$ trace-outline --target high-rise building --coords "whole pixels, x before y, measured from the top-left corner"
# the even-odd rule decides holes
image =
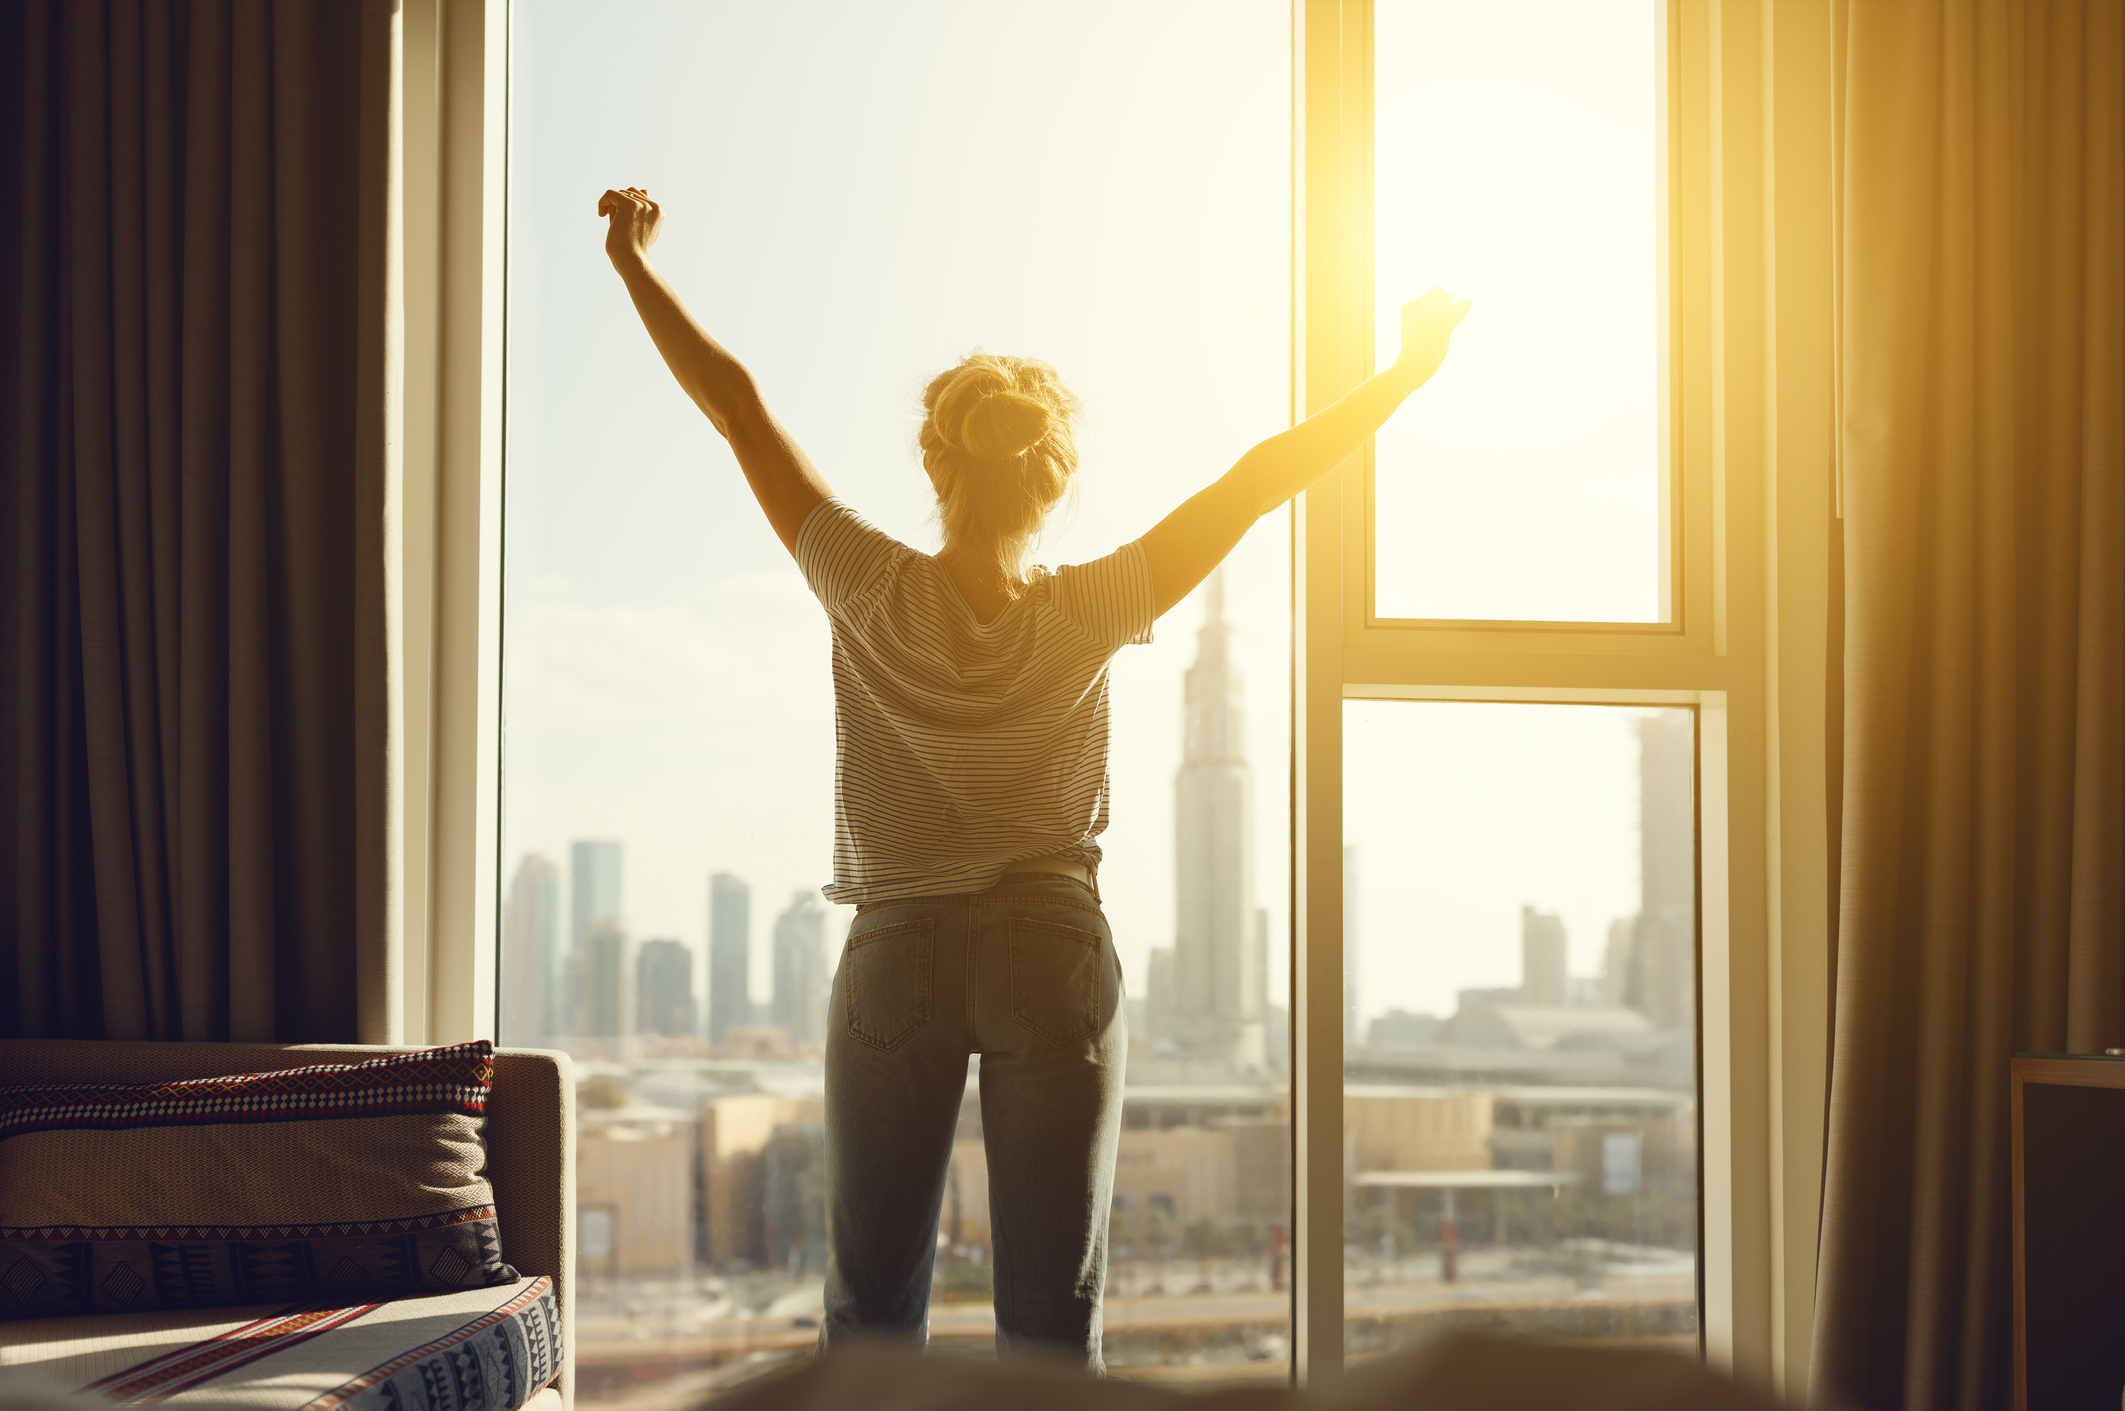
[[[643,942],[636,955],[637,1033],[681,1037],[695,1035],[697,1027],[697,1006],[693,991],[693,953],[680,941],[673,939],[654,939]]]
[[[1629,991],[1636,921],[1634,917],[1614,919],[1609,925],[1599,984],[1600,1001],[1604,1007],[1625,1007]]]
[[[1246,1071],[1265,1070],[1266,929],[1258,920],[1254,884],[1254,826],[1251,772],[1245,754],[1242,678],[1230,651],[1232,628],[1223,618],[1222,573],[1209,579],[1206,621],[1198,633],[1198,657],[1184,677],[1184,755],[1176,780],[1176,922],[1172,1004],[1163,1006],[1177,1055]]]
[[[502,920],[502,1001],[500,1025],[503,1044],[538,1047],[563,1031],[563,1017],[554,1011],[560,993],[562,957],[560,946],[560,870],[551,860],[536,854],[526,854],[512,878]]]
[[[752,1023],[752,1005],[749,997],[750,939],[750,891],[746,883],[731,874],[717,873],[710,880],[709,898],[708,997],[708,1038],[712,1044],[721,1044],[729,1030]]]
[[[624,916],[623,895],[623,851],[620,842],[604,840],[578,840],[571,844],[570,941],[571,947],[580,946],[594,923],[607,920],[619,920]]]
[[[776,921],[773,930],[773,990],[771,1004],[771,1022],[786,1029],[794,1043],[817,1043],[825,1041],[828,994],[831,978],[825,952],[826,909],[817,891],[801,889],[794,893],[790,906]]]
[[[1356,844],[1346,844],[1343,849],[1342,946],[1343,1012],[1343,1041],[1346,1047],[1360,1042],[1359,1019],[1359,889],[1358,850]]]
[[[1639,720],[1640,764],[1641,892],[1639,913],[1634,923],[1625,1002],[1645,1015],[1657,1028],[1682,1031],[1694,1028],[1696,975],[1695,914],[1694,719],[1686,710],[1662,710]]]
[[[557,1001],[557,1029],[595,1036],[617,1036],[625,1007],[625,990],[617,966],[624,966],[623,850],[620,842],[607,840],[575,840],[570,847],[569,955],[564,967],[571,981]],[[601,924],[612,933],[594,956],[591,934]],[[599,997],[598,984],[609,979],[611,988]]]
[[[629,960],[627,937],[621,921],[605,917],[591,922],[579,950],[580,966],[580,1033],[597,1038],[621,1038],[632,1033],[631,987],[628,982]]]
[[[1170,1035],[1175,1031],[1174,1008],[1177,996],[1174,948],[1170,947],[1153,948],[1148,958],[1144,1013],[1147,1032],[1153,1036]]]
[[[1570,1003],[1567,936],[1562,917],[1524,905],[1522,913],[1522,979],[1519,998],[1524,1005],[1562,1008]]]

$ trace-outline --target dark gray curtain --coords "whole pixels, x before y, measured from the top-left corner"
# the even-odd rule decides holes
[[[131,1039],[388,1040],[395,1002],[389,489],[396,16],[390,0],[6,0],[0,6],[0,253],[0,455],[0,831],[0,1035]]]
[[[1836,1013],[1814,1349],[1816,1389],[1865,1408],[1991,1408],[2011,1403],[2010,1055],[2019,1049],[2087,1052],[2125,1043],[2125,9],[2113,0],[1851,0],[1842,13],[1839,393],[1845,514],[1845,749]]]

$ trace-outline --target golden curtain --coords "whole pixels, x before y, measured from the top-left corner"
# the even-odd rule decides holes
[[[1841,12],[1839,411],[1846,545],[1845,782],[1835,1031],[1814,1352],[1816,1389],[1873,1409],[2006,1405],[2011,1361],[2008,1057],[2018,1050],[2090,1051],[2125,1043],[2125,391],[2125,5],[2113,0],[1851,0]]]

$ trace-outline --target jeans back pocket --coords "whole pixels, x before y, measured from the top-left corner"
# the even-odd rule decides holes
[[[843,984],[849,1036],[882,1050],[892,1050],[927,1024],[932,1016],[932,978],[935,924],[933,918],[923,917],[850,935],[843,961]]]
[[[1056,1047],[1083,1042],[1099,1029],[1102,1009],[1103,963],[1101,937],[1095,933],[1049,921],[1013,917],[1008,923],[1012,1008],[1015,1020]]]

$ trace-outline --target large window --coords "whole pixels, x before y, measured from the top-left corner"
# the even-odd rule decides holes
[[[1725,719],[1713,597],[1709,464],[1678,431],[1704,425],[1670,376],[1686,352],[1674,112],[1679,12],[1654,0],[1375,1],[1300,6],[1305,242],[1300,274],[1305,411],[1323,408],[1393,355],[1400,303],[1439,283],[1475,305],[1442,372],[1365,451],[1303,497],[1300,523],[1299,918],[1295,1128],[1301,1265],[1297,1354],[1303,1370],[1380,1355],[1440,1327],[1472,1323],[1546,1337],[1698,1344],[1704,1322],[1698,1025],[1702,718]]]
[[[608,185],[646,185],[669,215],[656,258],[706,324],[742,358],[840,495],[919,548],[937,544],[914,442],[923,381],[976,347],[1050,360],[1085,401],[1083,488],[1035,557],[1079,562],[1132,538],[1294,415],[1322,409],[1394,353],[1396,306],[1437,283],[1476,303],[1445,370],[1368,449],[1254,531],[1220,573],[1115,662],[1114,817],[1100,880],[1125,970],[1132,1040],[1111,1229],[1105,1356],[1114,1373],[1196,1385],[1303,1377],[1471,1317],[1541,1336],[1694,1342],[1724,1316],[1702,1292],[1738,1240],[1697,1140],[1732,1113],[1698,1071],[1725,924],[1728,603],[1754,570],[1730,548],[1718,574],[1713,483],[1707,349],[1706,182],[1684,182],[1680,72],[1706,61],[1704,25],[1668,0],[1176,0],[1159,3],[513,3],[510,25],[500,1035],[571,1050],[579,1068],[579,1396],[647,1411],[712,1396],[806,1353],[821,1315],[824,996],[850,916],[818,898],[830,861],[832,706],[825,623],[721,442],[666,375],[603,256],[594,199]],[[992,1337],[986,1171],[973,1064],[941,1221],[932,1338],[974,1348]],[[1236,721],[1243,759],[1199,750],[1205,709]]]
[[[817,1333],[825,1252],[820,1164],[825,986],[850,917],[818,898],[830,863],[832,708],[825,622],[718,438],[667,376],[602,253],[595,199],[606,186],[645,185],[669,213],[656,259],[713,332],[753,367],[773,405],[840,494],[907,543],[934,548],[931,502],[913,447],[923,381],[978,346],[1052,361],[1085,403],[1082,490],[1035,556],[1077,562],[1132,538],[1290,418],[1291,25],[1282,0],[1133,4],[627,4],[517,0],[512,19],[501,1033],[568,1048],[580,1065],[578,1395],[634,1407],[680,1403],[737,1384],[807,1350]],[[1114,813],[1100,882],[1125,967],[1132,1041],[1112,1222],[1106,1357],[1114,1372],[1188,1381],[1284,1379],[1288,1365],[1289,530],[1282,513],[1261,524],[1212,582],[1114,663]],[[991,1337],[985,1162],[972,1073],[942,1218],[932,1337],[979,1347]],[[1244,757],[1205,753],[1184,727],[1184,700],[1236,719]],[[1197,1004],[1211,969],[1242,977],[1224,998]]]
[[[1339,590],[1308,623],[1346,645],[1334,681],[1315,680],[1306,754],[1315,778],[1334,766],[1341,793],[1314,796],[1307,840],[1326,852],[1325,812],[1340,815],[1340,924],[1318,913],[1306,949],[1340,946],[1341,1050],[1315,1041],[1311,1062],[1341,1068],[1342,1354],[1359,1360],[1468,1319],[1537,1336],[1697,1344],[1699,1332],[1697,813],[1695,696],[1659,687],[1634,659],[1690,641],[1673,582],[1686,561],[1671,514],[1680,481],[1667,428],[1672,331],[1666,216],[1668,11],[1649,0],[1375,0],[1366,25],[1333,35],[1343,66],[1370,74],[1371,142],[1344,142],[1332,156],[1373,259],[1324,318],[1370,335],[1375,366],[1394,355],[1398,304],[1436,282],[1475,303],[1443,371],[1341,480],[1350,535],[1310,546],[1309,581]],[[1335,505],[1333,484],[1309,499],[1309,516]],[[1364,265],[1342,244],[1335,274]]]

